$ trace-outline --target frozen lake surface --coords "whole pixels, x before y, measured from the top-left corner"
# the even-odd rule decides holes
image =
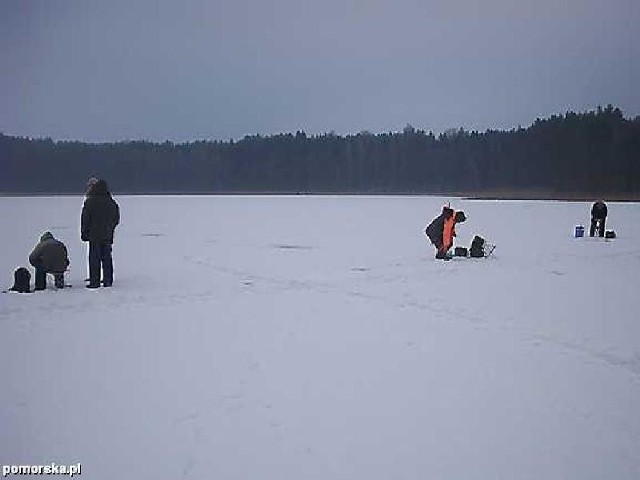
[[[575,224],[588,225],[589,203],[461,200],[432,197],[116,197],[123,215],[114,243],[115,280],[113,289],[85,290],[86,248],[78,237],[82,197],[0,198],[0,212],[5,226],[0,243],[0,271],[8,288],[15,267],[28,265],[27,256],[45,229],[67,244],[71,256],[70,290],[0,295],[0,458],[4,464],[82,463],[83,479],[380,479],[639,479],[640,471],[640,204],[610,202],[607,228],[616,229],[617,240],[572,238]],[[458,243],[467,247],[475,233],[498,245],[492,258],[436,261],[423,229],[447,201],[467,213],[468,221],[458,227]]]

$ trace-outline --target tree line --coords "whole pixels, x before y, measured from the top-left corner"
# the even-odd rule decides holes
[[[619,108],[609,107],[580,113],[569,112],[537,120],[530,126],[507,131],[489,130],[484,132],[451,130],[437,136],[407,125],[402,132],[374,134],[367,132],[343,136],[329,133],[309,137],[304,131],[267,136],[253,135],[234,141],[198,141],[187,143],[132,141],[101,144],[25,138],[0,134],[0,192],[7,194],[81,194],[90,174],[106,179],[114,193],[311,193],[380,194],[439,194],[508,197],[548,198],[594,197],[640,199],[640,117],[626,119]]]

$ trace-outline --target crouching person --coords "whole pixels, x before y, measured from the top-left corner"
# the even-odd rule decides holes
[[[456,235],[455,228],[455,224],[464,222],[466,219],[464,212],[460,211],[457,212],[448,206],[444,206],[441,214],[432,221],[427,227],[425,231],[427,236],[436,248],[436,253],[435,258],[446,260],[452,259],[449,251],[453,245],[453,239]]]
[[[607,208],[606,204],[602,201],[598,201],[593,204],[591,211],[591,216],[590,237],[594,237],[594,233],[595,234],[600,237],[605,237],[605,225],[607,214]]]
[[[69,264],[68,254],[66,246],[60,241],[54,238],[55,237],[48,231],[41,236],[40,241],[33,250],[29,257],[29,262],[35,269],[35,290],[42,290],[46,289],[46,275],[51,273],[54,277],[54,283],[57,288],[64,288],[64,276]]]

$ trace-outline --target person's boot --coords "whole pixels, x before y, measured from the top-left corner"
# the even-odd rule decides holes
[[[436,254],[435,258],[438,259],[446,260],[450,260],[452,259],[452,255],[451,255],[447,252],[438,251]]]

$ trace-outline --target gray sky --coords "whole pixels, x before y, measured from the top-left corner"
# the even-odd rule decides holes
[[[449,128],[486,129],[528,126],[537,118],[569,110],[582,111],[611,103],[631,118],[640,114],[640,0],[327,0],[308,2],[301,0],[0,0],[0,131],[6,134],[101,142],[134,139],[183,141],[238,138],[257,133],[265,135],[300,130],[312,135],[333,131],[342,135],[367,130],[376,133],[401,130],[406,124],[437,133]]]

